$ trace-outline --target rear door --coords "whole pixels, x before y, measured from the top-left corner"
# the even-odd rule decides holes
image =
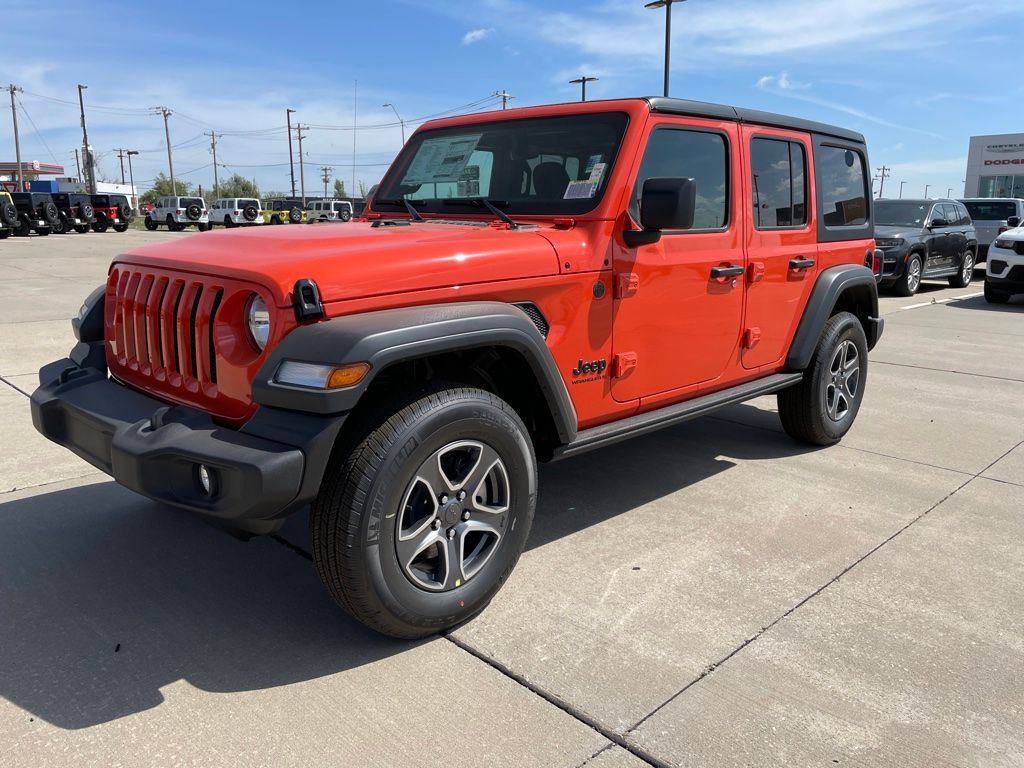
[[[778,362],[785,355],[815,281],[817,270],[817,237],[810,202],[813,198],[812,176],[809,172],[810,139],[808,135],[790,131],[744,126],[745,165],[749,194],[747,205],[751,213],[752,225],[747,236],[746,304],[741,356],[743,368],[752,369]]]
[[[635,222],[639,222],[639,200],[646,178],[679,177],[692,178],[697,186],[694,224],[689,230],[665,231],[658,242],[633,248],[617,248],[614,263],[616,278],[613,346],[618,369],[611,388],[614,399],[621,402],[659,395],[672,398],[671,391],[717,380],[735,365],[743,305],[745,261],[742,237],[744,215],[738,127],[734,122],[660,117],[651,118],[647,142],[634,175],[629,212]]]

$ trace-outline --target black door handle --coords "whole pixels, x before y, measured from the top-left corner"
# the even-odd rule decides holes
[[[796,259],[789,260],[789,269],[796,270],[807,269],[813,267],[816,263],[814,259],[804,258],[800,258]]]
[[[746,269],[741,266],[729,266],[727,267],[712,267],[710,274],[712,279],[717,279],[729,277],[736,277],[742,275]]]

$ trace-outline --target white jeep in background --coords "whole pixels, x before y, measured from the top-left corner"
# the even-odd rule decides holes
[[[1011,216],[1007,222],[1012,228],[1000,233],[990,246],[986,267],[985,298],[989,303],[1005,304],[1015,295],[1024,293],[1024,227],[1019,217]]]
[[[199,231],[206,231],[209,227],[209,219],[205,201],[200,197],[169,196],[159,198],[154,209],[147,216],[145,220],[146,229],[152,231],[165,224],[170,231],[181,231],[189,226],[196,226]]]
[[[350,201],[327,199],[323,200],[311,201],[307,203],[306,210],[309,223],[320,221],[338,221],[347,222],[353,217],[353,207]]]
[[[216,224],[220,224],[228,228],[238,226],[250,226],[264,223],[261,204],[258,199],[248,198],[220,198],[212,205],[209,211],[209,223],[211,227]]]

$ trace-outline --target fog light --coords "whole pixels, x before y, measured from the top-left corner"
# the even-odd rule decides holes
[[[198,465],[198,479],[201,488],[205,496],[212,496],[214,492],[214,471],[203,464]]]

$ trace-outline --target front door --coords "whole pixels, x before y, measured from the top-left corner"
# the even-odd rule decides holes
[[[928,252],[925,270],[933,270],[945,268],[950,262],[949,250],[951,246],[948,226],[934,226],[934,221],[944,219],[945,213],[941,204],[934,204],[927,220],[928,226],[925,231]]]
[[[752,225],[748,239],[748,282],[742,351],[743,368],[753,369],[780,361],[786,353],[817,275],[817,239],[812,208],[813,180],[807,169],[811,149],[808,136],[788,131],[744,126],[742,132],[745,145]]]
[[[616,288],[613,348],[616,357],[611,390],[615,401],[629,401],[719,379],[736,360],[744,294],[743,209],[740,205],[739,129],[735,123],[693,119],[653,118],[631,192],[630,215],[638,224],[641,191],[646,178],[685,177],[696,181],[696,213],[692,229],[664,232],[657,243],[633,248],[617,248],[615,258]]]

